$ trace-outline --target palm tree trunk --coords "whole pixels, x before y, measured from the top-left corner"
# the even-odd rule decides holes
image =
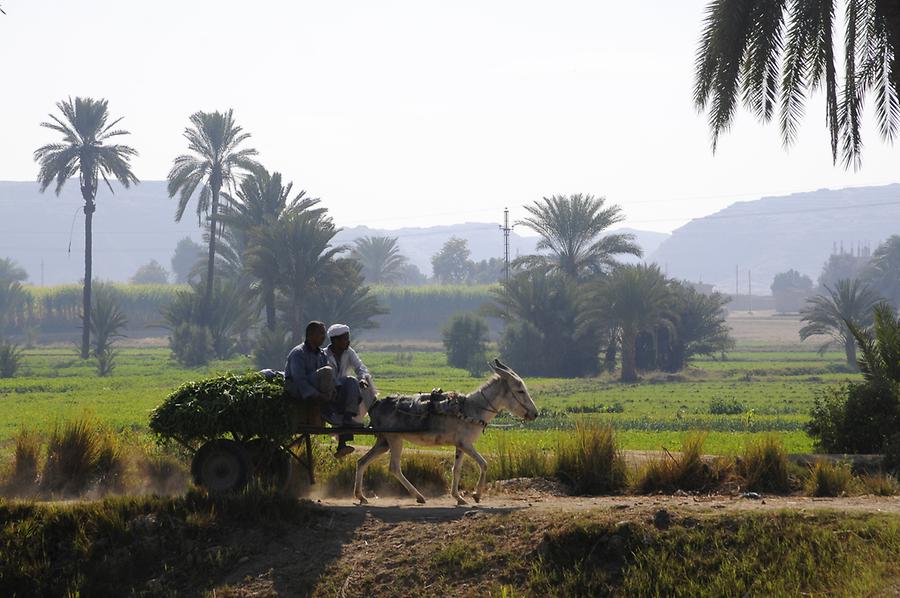
[[[638,378],[636,372],[636,331],[622,328],[622,366],[620,380],[622,382],[636,382]]]
[[[275,330],[276,323],[275,291],[273,285],[265,284],[264,298],[266,317],[266,325],[269,330]]]
[[[302,322],[302,308],[300,302],[295,302],[292,309],[291,327],[292,341],[295,345],[303,341],[305,333],[305,329]]]
[[[212,301],[214,278],[216,244],[218,220],[218,205],[220,186],[214,183],[211,190],[212,194],[212,203],[211,207],[208,260],[206,287],[204,298],[203,318],[205,323],[209,322],[209,312]]]
[[[82,359],[88,359],[90,354],[90,337],[92,278],[92,216],[96,208],[93,199],[93,193],[83,188],[85,223],[84,276],[83,291],[83,309],[82,313],[83,321],[81,352]]]
[[[844,340],[844,346],[848,365],[854,368],[857,368],[856,345],[855,341],[852,337]]]

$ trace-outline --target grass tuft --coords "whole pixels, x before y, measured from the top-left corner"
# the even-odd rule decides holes
[[[780,440],[776,436],[768,435],[761,439],[747,444],[743,453],[737,461],[737,471],[743,482],[746,489],[760,492],[785,493],[790,490],[789,464],[787,454]]]
[[[79,494],[92,484],[111,489],[116,489],[120,487],[125,466],[120,447],[112,433],[96,424],[91,418],[84,417],[56,425],[50,433],[47,448],[47,457],[41,478],[41,485],[44,490],[53,493]]]
[[[890,474],[880,473],[862,476],[859,480],[863,493],[879,496],[895,496],[900,494],[900,484],[896,478]]]
[[[850,465],[846,463],[835,463],[821,458],[811,467],[809,477],[804,488],[808,494],[818,497],[834,497],[848,494],[854,481]]]
[[[451,466],[448,459],[437,455],[409,452],[402,459],[402,470],[404,475],[423,495],[434,497],[446,494],[449,488],[448,473]],[[373,462],[367,469],[364,478],[364,492],[395,496],[407,496],[408,492],[390,472],[386,461]],[[338,463],[329,473],[325,483],[326,493],[331,496],[348,496],[352,495],[355,478],[357,459],[346,458]]]
[[[633,485],[635,493],[672,492],[676,490],[691,491],[710,489],[718,485],[728,468],[724,461],[708,463],[702,459],[706,433],[690,433],[684,438],[680,455],[676,456],[669,454],[649,462],[641,469]]]
[[[574,433],[560,439],[556,454],[555,471],[557,477],[577,494],[620,493],[627,485],[627,469],[624,455],[618,444],[614,428],[592,421],[580,421],[576,426]]]

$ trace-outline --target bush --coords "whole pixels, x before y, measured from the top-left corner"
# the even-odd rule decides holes
[[[17,372],[21,365],[23,356],[23,352],[16,344],[0,343],[0,378],[12,378]]]
[[[850,465],[846,463],[835,463],[821,458],[812,466],[809,477],[804,488],[808,494],[818,497],[834,497],[847,494],[850,489],[853,479]]]
[[[555,474],[577,494],[600,494],[621,492],[627,485],[627,469],[625,459],[616,438],[614,429],[610,426],[592,422],[577,422],[574,434],[562,438],[557,449],[555,468]]]
[[[488,327],[483,318],[472,314],[461,314],[453,317],[443,329],[443,343],[446,350],[448,364],[453,367],[467,370],[473,376],[481,376],[487,369],[487,359],[486,355],[487,347]]]
[[[181,366],[192,367],[206,365],[213,353],[211,336],[207,328],[198,324],[184,323],[174,328],[169,339],[169,344],[175,358]]]
[[[720,397],[715,397],[711,399],[708,412],[713,415],[737,415],[745,413],[747,410],[745,406],[734,398],[728,399],[724,399]]]
[[[895,477],[889,474],[872,474],[864,476],[859,480],[865,493],[880,496],[895,496],[900,493],[900,485]]]
[[[883,451],[887,441],[900,427],[900,411],[898,407],[898,396],[896,387],[888,384],[858,383],[849,383],[842,387],[831,388],[818,395],[815,399],[810,421],[806,427],[807,432],[816,438],[816,449],[830,453],[879,453]]]
[[[267,328],[263,328],[259,333],[253,353],[253,357],[254,363],[257,368],[264,369],[268,368],[277,370],[284,367],[287,355],[293,346],[288,332],[278,328],[271,330]]]
[[[237,440],[261,437],[279,441],[285,440],[292,435],[291,411],[282,375],[269,382],[260,373],[250,373],[245,375],[228,374],[182,385],[151,413],[150,429],[162,439],[173,439],[189,446],[230,434]]]
[[[89,484],[96,483],[104,487],[118,487],[121,483],[124,464],[118,444],[111,433],[100,427],[91,419],[83,418],[56,425],[50,434],[48,441],[46,462],[41,477],[41,486],[47,491],[57,493],[76,494],[82,492]]]
[[[98,285],[93,297],[90,324],[94,346],[93,354],[97,361],[97,374],[102,377],[110,375],[114,369],[117,352],[114,347],[114,340],[122,336],[121,332],[127,325],[127,319],[121,309],[111,289],[103,285]]]
[[[747,444],[742,455],[737,461],[737,473],[743,479],[744,487],[748,490],[761,492],[784,493],[790,491],[790,484],[789,467],[787,455],[781,442],[777,437],[769,435],[760,440],[754,441]]]
[[[643,467],[634,485],[635,491],[640,493],[665,492],[672,492],[676,490],[691,491],[709,489],[720,483],[721,472],[704,462],[702,458],[706,434],[702,433],[691,433],[684,438],[680,456],[667,455],[649,462]]]

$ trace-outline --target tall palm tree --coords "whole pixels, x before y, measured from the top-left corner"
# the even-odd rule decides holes
[[[824,335],[831,338],[818,349],[823,354],[834,342],[840,343],[844,349],[848,365],[856,367],[856,345],[854,336],[847,324],[847,321],[861,328],[865,328],[871,325],[873,316],[873,308],[880,300],[879,296],[869,287],[857,279],[844,279],[837,282],[834,288],[825,286],[826,294],[818,295],[807,300],[807,306],[801,311],[802,319],[805,324],[799,331],[801,341],[816,335]]]
[[[860,166],[862,143],[860,131],[865,96],[869,91],[875,94],[875,114],[882,137],[892,142],[900,124],[900,6],[895,0],[846,0],[842,77],[838,73],[834,34],[836,1],[829,0],[710,0],[696,60],[695,105],[701,110],[708,109],[714,150],[720,133],[730,127],[739,99],[763,122],[769,122],[779,109],[780,129],[785,146],[795,141],[807,93],[821,86],[825,89],[827,122],[833,159],[842,151],[845,166]]]
[[[10,258],[0,258],[0,281],[10,281],[23,282],[28,279],[28,272],[13,260]]]
[[[640,257],[643,253],[631,234],[605,234],[607,228],[625,219],[618,205],[605,206],[605,198],[588,195],[576,194],[569,196],[554,195],[524,208],[532,215],[519,222],[538,233],[541,237],[536,249],[549,251],[550,255],[529,256],[520,260],[525,266],[549,265],[575,280],[588,272],[601,272],[617,265],[615,257],[621,254],[628,254]]]
[[[367,283],[374,284],[395,282],[403,275],[403,271],[408,262],[407,258],[401,254],[396,237],[378,236],[366,236],[355,240],[351,256],[362,265],[362,272]]]
[[[109,179],[114,177],[126,188],[139,182],[131,169],[130,159],[137,156],[137,151],[128,145],[109,143],[116,137],[129,134],[126,130],[115,128],[122,119],[110,120],[107,100],[77,97],[56,103],[62,117],[50,114],[51,122],[42,122],[42,126],[57,132],[63,136],[63,142],[43,145],[34,152],[34,158],[39,164],[38,182],[42,193],[54,182],[57,196],[68,179],[78,175],[84,205],[85,223],[85,245],[81,355],[83,359],[89,358],[90,342],[92,263],[92,218],[96,208],[95,200],[100,178],[104,181],[109,189],[113,192]]]
[[[603,325],[612,325],[618,330],[621,340],[622,365],[620,378],[622,382],[637,382],[636,343],[638,335],[643,332],[654,333],[659,326],[667,326],[674,335],[673,317],[668,308],[672,295],[669,282],[656,265],[620,265],[604,280],[595,282],[580,318],[582,325],[599,322]]]
[[[325,213],[323,208],[312,209],[321,201],[317,198],[306,197],[305,191],[301,191],[291,198],[293,183],[282,185],[282,175],[277,172],[271,174],[260,166],[242,180],[235,195],[223,194],[225,213],[221,215],[221,222],[228,230],[226,245],[248,247],[255,243],[258,236],[266,234],[266,229],[288,215],[304,213],[315,215]],[[276,328],[276,289],[278,281],[277,262],[268,262],[258,256],[253,259],[247,259],[243,265],[250,275],[257,280],[266,316],[266,326],[270,331]],[[228,247],[235,258],[242,256],[243,251],[235,251],[239,247]],[[275,259],[276,253],[269,256]]]
[[[179,222],[197,188],[202,184],[196,207],[199,222],[204,214],[209,216],[209,242],[206,286],[204,298],[204,308],[209,308],[213,292],[215,260],[220,208],[219,201],[223,186],[233,186],[237,170],[249,171],[259,166],[252,158],[258,153],[255,149],[238,147],[251,136],[234,123],[233,112],[230,108],[227,112],[196,112],[190,116],[191,125],[183,133],[192,154],[184,154],[176,157],[168,176],[168,192],[170,197],[180,196],[175,218]]]
[[[865,272],[865,278],[882,296],[896,307],[900,307],[900,235],[893,235],[884,242],[878,246],[872,256],[869,266]]]
[[[305,327],[305,304],[317,285],[317,279],[328,267],[335,255],[347,249],[343,246],[332,246],[331,242],[338,231],[330,218],[320,213],[299,212],[290,214],[273,225],[262,229],[249,251],[248,259],[257,260],[276,270],[278,287],[285,302],[284,311],[288,316],[292,338],[295,343],[301,341]]]

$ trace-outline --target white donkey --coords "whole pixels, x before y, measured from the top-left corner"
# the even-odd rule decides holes
[[[421,446],[456,446],[451,493],[459,505],[467,504],[458,492],[463,456],[468,454],[480,467],[480,477],[473,496],[476,502],[480,501],[486,482],[487,462],[475,448],[475,443],[493,418],[505,410],[518,417],[531,421],[537,417],[538,411],[523,380],[513,371],[496,359],[490,365],[495,374],[475,391],[462,397],[458,414],[446,414],[432,413],[419,421],[425,422],[425,428],[396,432],[392,430],[410,429],[410,416],[402,411],[401,397],[390,397],[368,405],[372,428],[392,431],[376,435],[375,445],[358,461],[355,479],[354,494],[361,504],[368,504],[362,489],[364,473],[369,464],[390,449],[390,471],[419,503],[426,503],[425,498],[401,472],[401,457],[404,439]]]

